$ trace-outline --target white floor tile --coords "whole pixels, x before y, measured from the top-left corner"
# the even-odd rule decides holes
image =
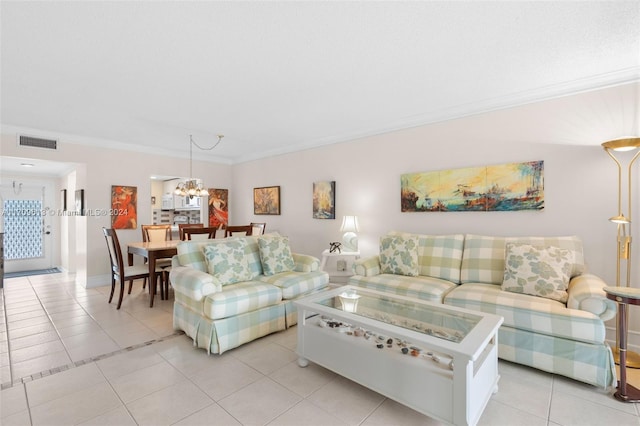
[[[151,425],[155,426],[172,424],[214,403],[210,398],[200,390],[191,382],[184,380],[184,381],[127,404],[127,408],[139,425]]]
[[[82,390],[31,408],[32,426],[45,425],[65,425],[81,423],[119,407],[121,402],[111,387],[108,383],[101,383],[82,389]]]
[[[343,426],[347,426],[347,423],[314,405],[306,400],[303,400],[268,424],[271,426],[316,426],[320,425]],[[400,424],[398,423],[387,423],[386,426],[394,424]]]
[[[244,425],[263,425],[268,423],[287,411],[303,399],[300,396],[288,390],[270,379],[266,377],[250,385],[219,401],[218,404]]]
[[[297,328],[279,332],[219,355],[207,355],[206,350],[194,348],[192,339],[184,335],[172,336],[172,301],[156,301],[154,308],[149,308],[149,296],[138,281],[131,295],[126,295],[121,311],[107,302],[109,286],[86,290],[61,273],[48,276],[7,280],[0,296],[0,382],[6,388],[0,391],[2,425],[76,424],[99,425],[169,424],[194,425],[204,424],[337,425],[434,425],[438,422],[314,364],[302,369],[296,363]],[[517,364],[499,361],[501,377],[498,393],[492,397],[480,420],[479,425],[566,426],[576,424],[640,425],[638,404],[621,403],[612,397],[613,390],[607,391]],[[126,350],[121,347],[165,336],[163,341]],[[69,363],[109,353],[108,357],[76,367]],[[640,375],[629,374],[632,384],[640,388]],[[10,349],[16,356],[11,359],[14,375],[7,364]],[[44,322],[44,309],[56,325]],[[54,342],[64,342],[64,350],[55,351],[60,348]],[[5,323],[3,311],[11,319]],[[26,376],[26,384],[17,382]]]
[[[150,394],[178,383],[184,381],[185,377],[181,373],[166,362],[162,362],[145,368],[140,369],[134,372],[111,379],[109,381],[120,398],[125,404],[144,397]]]
[[[611,408],[605,405],[594,403],[585,403],[585,399],[562,393],[558,393],[554,395],[549,416],[549,420],[564,426],[592,426],[610,425],[623,426],[638,426],[639,422],[638,417],[617,409]],[[620,402],[621,406],[627,404]]]
[[[173,424],[176,426],[210,426],[213,424],[228,426],[240,426],[240,423],[218,405],[214,403],[190,415],[176,423]]]
[[[306,399],[324,410],[338,417],[345,422],[349,424],[359,424],[365,420],[384,400],[383,396],[343,377],[338,376]]]

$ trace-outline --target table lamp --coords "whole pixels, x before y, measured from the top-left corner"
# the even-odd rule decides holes
[[[358,241],[356,233],[359,229],[357,216],[344,216],[340,231],[344,232],[343,237],[343,247],[345,251],[354,252],[358,251]]]

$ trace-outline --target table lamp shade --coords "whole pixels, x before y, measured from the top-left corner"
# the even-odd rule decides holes
[[[357,216],[344,216],[340,231],[344,232],[343,239],[343,248],[347,251],[354,252],[358,250],[358,241],[356,233],[359,229]]]

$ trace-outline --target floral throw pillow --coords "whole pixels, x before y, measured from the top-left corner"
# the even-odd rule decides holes
[[[566,303],[568,296],[567,290],[573,266],[574,257],[571,251],[555,247],[546,247],[524,244],[506,243],[506,250],[504,278],[502,285],[503,290],[542,297]]]
[[[419,275],[418,260],[418,236],[404,236],[396,235],[382,237],[380,241],[380,264],[382,273],[411,276],[415,276]]]
[[[233,240],[228,239],[223,243],[205,245],[204,253],[207,264],[208,272],[216,277],[222,285],[251,280],[252,276],[245,253],[246,242],[242,239]]]
[[[294,270],[295,264],[290,249],[288,237],[275,234],[268,234],[258,238],[258,242],[260,257],[264,275],[268,276],[280,273]]]

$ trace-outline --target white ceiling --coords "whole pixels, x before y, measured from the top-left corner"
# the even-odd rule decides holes
[[[188,1],[62,2],[1,1],[0,5],[1,33],[1,122],[5,131],[55,137],[79,143],[98,144],[184,156],[188,151],[190,133],[200,145],[213,145],[219,132],[226,136],[214,152],[193,154],[213,160],[235,163],[472,114],[640,79],[640,1],[570,2],[480,2],[337,2],[198,2]]]

